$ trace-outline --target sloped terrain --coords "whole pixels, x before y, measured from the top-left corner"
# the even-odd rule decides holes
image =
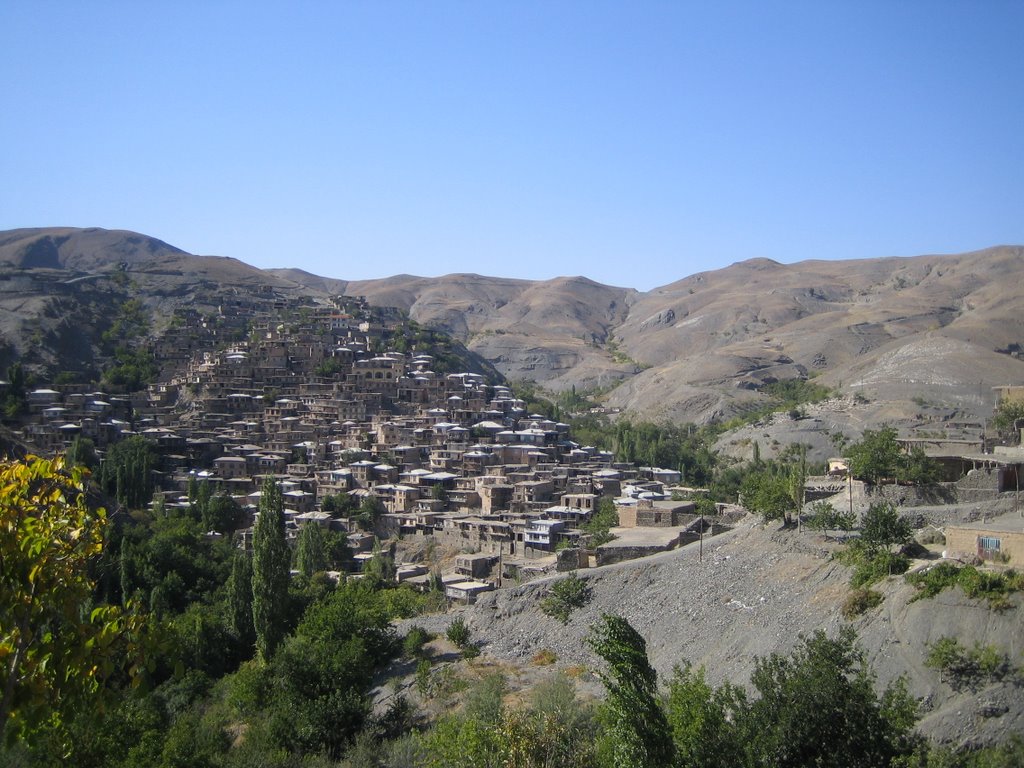
[[[86,229],[53,227],[49,228],[27,228],[0,232],[0,263],[24,269],[40,268],[49,269],[64,269],[84,272],[106,270],[122,264],[130,265],[171,256],[187,255],[184,251],[151,237],[123,230]]]
[[[399,276],[380,281],[363,281],[347,283],[348,293],[366,296],[373,304],[398,306],[408,311],[413,319],[425,325],[443,328],[496,366],[509,380],[535,380],[553,389],[567,389],[574,385],[592,389],[631,374],[635,366],[613,360],[606,348],[612,330],[624,321],[637,291],[601,285],[583,277],[567,277],[538,282],[459,274],[434,279]]]
[[[647,641],[649,658],[661,676],[671,676],[673,666],[687,661],[706,668],[709,682],[748,685],[756,657],[791,651],[801,635],[820,629],[833,636],[845,622],[839,610],[848,592],[849,571],[830,557],[836,545],[817,534],[766,529],[751,516],[734,530],[704,541],[704,561],[698,559],[698,544],[643,559],[578,572],[591,588],[591,602],[573,613],[565,626],[540,611],[539,604],[558,575],[486,595],[462,614],[487,655],[524,665],[541,649],[553,650],[561,667],[583,665],[592,668],[599,663],[583,640],[603,612],[625,616]],[[852,622],[881,687],[905,675],[911,694],[921,702],[920,730],[932,739],[957,745],[966,740],[979,744],[1003,741],[1011,733],[1024,733],[1024,699],[1016,682],[989,683],[975,690],[956,691],[924,664],[928,645],[945,636],[955,636],[969,648],[976,643],[995,645],[1019,665],[1024,661],[1024,600],[1017,594],[1010,609],[1000,613],[956,590],[948,590],[935,599],[910,602],[915,591],[899,576],[877,587],[886,595],[883,604]],[[412,622],[442,634],[453,616],[419,617]]]
[[[120,306],[130,299],[140,300],[152,321],[151,332],[158,335],[170,322],[174,311],[181,306],[215,314],[228,299],[239,298],[268,301],[276,295],[296,297],[312,294],[306,287],[275,276],[231,258],[193,256],[153,238],[129,232],[88,229],[57,228],[40,230],[14,230],[0,233],[0,361],[4,366],[17,359],[34,368],[95,372],[101,334],[108,329]]]
[[[819,373],[823,384],[882,400],[922,398],[962,409],[967,417],[979,420],[992,408],[991,386],[1019,381],[1024,373],[1020,360],[996,350],[1012,351],[1024,335],[1021,316],[1024,300],[1012,286],[1024,269],[1024,249],[1006,247],[964,255],[782,265],[765,260],[748,261],[714,272],[699,274],[644,295],[632,307],[628,320],[615,331],[628,355],[652,367],[612,394],[610,404],[629,409],[662,403],[667,415],[706,417],[740,410],[751,400],[750,391],[764,381]],[[687,396],[694,387],[717,390],[719,398],[702,413],[676,405],[689,397],[673,398],[673,388]]]

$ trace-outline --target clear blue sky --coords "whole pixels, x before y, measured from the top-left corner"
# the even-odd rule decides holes
[[[102,2],[6,0],[0,4],[0,229],[34,226],[94,226],[137,230],[196,253],[233,256],[260,267],[292,266],[346,279],[469,272],[536,279],[581,273],[601,282],[646,289],[755,256],[783,261],[957,252],[1024,240],[1024,1],[915,2],[483,2]]]

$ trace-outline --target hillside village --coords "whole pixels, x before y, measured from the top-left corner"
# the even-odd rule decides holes
[[[575,443],[569,426],[530,412],[508,387],[478,373],[450,370],[459,360],[445,352],[444,337],[410,324],[399,311],[370,307],[365,299],[340,296],[327,306],[266,291],[262,295],[222,299],[215,314],[179,307],[165,332],[149,345],[162,374],[148,389],[127,396],[87,391],[72,383],[30,390],[20,436],[36,451],[46,454],[66,450],[76,438],[89,438],[101,456],[114,443],[133,434],[146,438],[159,454],[155,486],[164,505],[187,506],[197,484],[207,484],[213,494],[229,494],[245,511],[239,542],[248,547],[263,479],[272,476],[283,489],[289,538],[309,523],[345,533],[354,554],[347,568],[357,574],[380,539],[402,543],[399,552],[418,562],[398,563],[396,579],[425,589],[438,569],[450,600],[468,602],[508,580],[519,582],[545,572],[612,563],[668,549],[726,529],[728,517],[697,515],[693,489],[681,487],[679,471],[617,462],[611,453]],[[944,467],[946,479],[956,481],[961,500],[992,498],[1017,488],[1021,460],[1018,449],[999,447],[987,455],[979,445],[908,439],[904,446],[923,445]],[[583,529],[604,498],[614,500],[619,535],[594,547]],[[832,463],[833,476],[808,479],[808,501],[845,491],[842,461]],[[959,549],[991,555],[992,532],[968,526],[954,535]],[[375,513],[372,525],[359,524],[353,515],[368,498]],[[1005,547],[1016,547],[1021,534],[1011,525]],[[1018,387],[1001,389],[1001,398],[1019,397]]]
[[[568,425],[529,412],[508,386],[492,383],[479,373],[446,370],[452,362],[432,332],[410,328],[398,312],[369,307],[364,300],[342,296],[328,307],[268,295],[265,302],[247,300],[221,306],[215,317],[182,308],[151,350],[164,374],[144,391],[126,396],[86,391],[71,383],[27,391],[28,410],[20,433],[33,450],[46,454],[66,450],[76,438],[89,438],[101,456],[113,443],[135,434],[148,439],[160,454],[155,483],[165,506],[187,506],[197,483],[209,484],[212,494],[229,493],[247,512],[240,540],[247,547],[264,477],[273,477],[282,487],[291,539],[308,523],[346,532],[354,554],[349,568],[357,573],[378,539],[429,540],[438,554],[449,553],[443,580],[449,599],[467,601],[507,579],[519,581],[557,567],[556,552],[587,538],[580,527],[592,517],[602,498],[615,499],[621,527],[635,529],[595,549],[570,547],[561,568],[603,564],[662,550],[696,538],[705,527],[676,470],[622,464],[609,452],[576,444]],[[369,497],[380,502],[373,526],[362,526],[334,510],[338,494],[350,496],[349,511]],[[429,562],[399,564],[396,578],[425,588],[430,578]],[[709,534],[724,529],[706,524]]]
[[[281,490],[297,574],[304,530],[347,543],[329,575],[337,587],[379,585],[381,553],[391,555],[386,580],[427,592],[416,630],[439,637],[459,621],[487,651],[486,664],[511,664],[528,688],[534,659],[549,656],[581,669],[593,663],[585,638],[602,614],[624,611],[649,640],[651,661],[663,676],[683,657],[708,665],[716,683],[749,679],[757,658],[790,646],[801,631],[820,627],[839,632],[852,592],[833,556],[843,543],[794,528],[770,532],[741,505],[709,504],[705,490],[685,487],[681,471],[620,461],[611,452],[581,444],[568,424],[543,415],[444,334],[419,326],[399,310],[375,307],[362,297],[295,297],[269,288],[221,295],[218,302],[176,307],[145,333],[126,331],[124,345],[154,360],[160,371],[154,382],[136,392],[97,391],[64,372],[52,382],[0,382],[8,420],[19,443],[42,455],[76,451],[85,442],[95,451],[100,481],[120,447],[142,441],[155,457],[152,488],[135,503],[107,502],[124,521],[152,497],[152,519],[196,519],[196,541],[230,550],[227,540],[251,550],[264,481],[271,478]],[[942,559],[1014,569],[1024,556],[1024,531],[1018,494],[1024,455],[1017,442],[906,431],[900,449],[927,453],[943,482],[926,487],[854,480],[848,458],[831,458],[825,475],[804,478],[804,513],[820,500],[861,516],[878,501],[890,502],[919,532],[910,571],[926,570]],[[901,653],[891,653],[892,618],[915,590],[890,578],[883,587],[885,607],[852,617],[884,685],[909,673],[911,692],[922,704],[921,732],[940,742],[998,744],[1018,729],[1024,713],[1013,701],[1014,676],[988,682],[983,699],[943,689],[923,660],[928,647],[950,633],[984,647],[1003,648],[1016,633],[1016,614],[1004,617],[983,606],[947,605],[941,618],[921,607]],[[419,692],[406,661],[398,661],[371,695],[376,709],[388,707],[396,685],[427,709],[432,697]],[[560,583],[584,584],[586,599],[572,620],[556,617],[547,604]],[[208,528],[197,501],[230,498],[239,512],[229,527]],[[429,655],[440,681],[452,650],[439,639]],[[1007,386],[996,389],[997,402],[1024,401],[1024,387]],[[977,714],[969,725],[959,713],[966,707]],[[593,682],[580,681],[580,690],[596,695]],[[160,516],[158,510],[179,509],[182,515]],[[819,423],[811,405],[806,425]]]

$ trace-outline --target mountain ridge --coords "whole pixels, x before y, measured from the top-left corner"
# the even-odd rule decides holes
[[[495,366],[508,380],[531,380],[551,391],[601,391],[606,407],[643,414],[646,418],[698,422],[728,418],[764,404],[763,386],[777,380],[812,377],[835,390],[884,403],[887,417],[912,419],[924,400],[936,406],[928,417],[981,421],[992,407],[991,387],[1024,380],[1020,351],[1024,343],[1024,296],[1018,295],[1014,278],[1024,273],[1024,246],[997,246],[963,254],[904,256],[838,261],[818,259],[786,264],[758,257],[687,276],[648,291],[604,285],[580,275],[533,281],[460,272],[433,278],[401,274],[367,281],[318,276],[298,268],[261,270],[232,258],[194,256],[154,238],[122,230],[38,228],[0,232],[0,266],[16,270],[60,270],[112,276],[124,271],[134,292],[146,298],[158,313],[182,301],[215,304],[218,292],[271,290],[324,298],[341,293],[364,296],[371,304],[399,307],[421,324],[446,331]],[[18,335],[10,321],[2,326],[7,339]],[[29,311],[12,303],[8,314]]]

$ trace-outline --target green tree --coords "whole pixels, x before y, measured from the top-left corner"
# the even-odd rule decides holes
[[[153,496],[154,484],[153,473],[157,466],[158,458],[154,447],[148,440],[138,434],[117,442],[110,447],[102,463],[98,477],[100,485],[121,504],[133,509],[140,509],[147,505]]]
[[[462,616],[457,616],[451,623],[446,631],[446,635],[447,639],[461,649],[467,647],[471,641],[471,631],[465,622]]]
[[[371,531],[375,529],[377,521],[385,511],[384,505],[378,497],[370,495],[365,497],[361,503],[356,518],[358,523],[366,530]]]
[[[135,524],[123,527],[120,549],[121,592],[125,599],[138,595],[142,599],[148,599],[155,608],[177,614],[196,601],[211,601],[227,580],[230,570],[231,546],[229,542],[208,537],[201,523],[187,514],[179,514],[163,517],[142,518]]]
[[[707,683],[703,667],[696,671],[687,663],[674,669],[665,705],[676,753],[675,765],[681,768],[729,768],[743,764],[743,746],[735,719],[737,708],[744,700],[742,691],[728,684],[716,690]]]
[[[856,524],[855,516],[848,511],[844,512],[839,510],[828,501],[818,501],[811,506],[811,515],[808,520],[808,525],[812,528],[821,531],[827,539],[829,530],[852,530]]]
[[[97,692],[117,665],[131,676],[138,674],[144,618],[116,607],[92,603],[95,584],[88,570],[102,552],[106,522],[105,511],[87,506],[85,475],[79,467],[68,467],[62,456],[50,461],[32,456],[23,461],[0,462],[0,715],[0,743],[33,739],[49,727],[59,727],[66,716],[88,696]]]
[[[751,681],[760,698],[741,707],[737,719],[747,755],[746,764],[795,768],[820,765],[824,768],[861,768],[865,766],[890,766],[898,756],[909,754],[917,743],[912,731],[916,716],[916,707],[902,680],[890,685],[879,698],[875,691],[874,679],[852,629],[847,627],[834,639],[819,631],[807,639],[787,658],[773,653],[769,658],[758,659]]]
[[[606,764],[615,768],[661,768],[671,764],[674,749],[668,724],[657,698],[657,676],[647,657],[645,639],[623,618],[603,613],[601,621],[592,628],[586,641],[608,666],[598,673],[607,691],[607,698],[601,712],[606,726],[598,750]]]
[[[555,582],[552,586],[548,595],[541,601],[540,606],[542,612],[557,619],[563,624],[567,624],[570,614],[576,609],[586,605],[590,598],[590,589],[586,582],[573,572],[566,577]]]
[[[583,524],[582,530],[591,536],[591,546],[597,547],[614,539],[614,535],[610,533],[610,529],[619,525],[618,513],[615,506],[614,500],[608,497],[604,497],[599,500],[596,510],[588,521]]]
[[[895,545],[902,545],[908,542],[911,536],[912,530],[909,522],[900,516],[895,506],[887,502],[879,502],[870,506],[862,521],[861,528],[861,542],[871,551],[883,550],[888,551]]]
[[[296,569],[307,577],[311,576],[315,573],[326,569],[328,560],[325,540],[320,525],[314,522],[304,524],[300,532],[296,549]]]
[[[209,504],[213,495],[212,486],[208,480],[204,480],[198,483],[195,500],[193,504],[193,515],[197,519],[205,522]],[[212,531],[212,527],[207,529]]]
[[[1012,430],[1016,422],[1024,418],[1024,400],[1001,400],[992,419],[992,424],[999,432],[1008,432]]]
[[[903,462],[903,458],[897,439],[898,433],[894,427],[885,426],[877,430],[865,430],[860,441],[847,447],[847,455],[850,470],[853,476],[867,481],[873,484],[878,484],[885,478],[895,478]]]
[[[745,507],[761,515],[766,522],[781,519],[788,525],[794,510],[794,504],[792,492],[793,484],[791,473],[787,470],[772,466],[749,473],[744,479],[741,486],[742,502]]]
[[[231,574],[227,586],[227,601],[228,619],[232,630],[242,646],[251,650],[255,642],[255,630],[253,618],[253,579],[252,558],[248,553],[237,551],[233,557]]]
[[[364,577],[367,583],[375,587],[381,587],[394,584],[396,569],[393,556],[390,551],[383,548],[379,540],[375,539],[371,557],[365,564],[363,569]]]
[[[26,412],[28,408],[27,397],[28,378],[20,362],[14,362],[7,370],[8,388],[3,400],[3,414],[6,418],[14,419]]]
[[[356,734],[363,728],[371,709],[367,695],[376,671],[392,657],[397,645],[390,623],[377,595],[369,586],[358,582],[349,582],[309,608],[292,636],[284,642],[268,668],[265,683],[272,695],[269,703],[267,728],[277,747],[302,753],[326,752],[330,758],[337,759]]]
[[[89,438],[77,434],[70,444],[66,453],[67,461],[70,466],[83,466],[91,471],[96,468],[99,462],[96,454],[94,442]]]
[[[938,462],[927,456],[923,448],[915,445],[907,456],[903,456],[897,472],[897,480],[919,486],[926,486],[936,484],[941,478],[941,470]]]
[[[352,561],[352,549],[348,542],[348,538],[346,533],[342,531],[338,531],[328,530],[324,535],[324,543],[328,567],[339,570]]]
[[[252,580],[253,600],[253,617],[256,636],[256,645],[262,659],[268,662],[284,637],[288,598],[290,555],[285,535],[285,523],[282,493],[274,479],[267,477],[263,483],[256,522],[253,533],[253,576]]]
[[[222,493],[207,500],[202,507],[202,524],[205,531],[216,531],[220,533],[231,533],[238,529],[244,518],[245,513],[241,506],[227,493]]]
[[[440,483],[436,483],[431,488],[431,499],[444,502],[448,502],[448,493],[444,486]]]

